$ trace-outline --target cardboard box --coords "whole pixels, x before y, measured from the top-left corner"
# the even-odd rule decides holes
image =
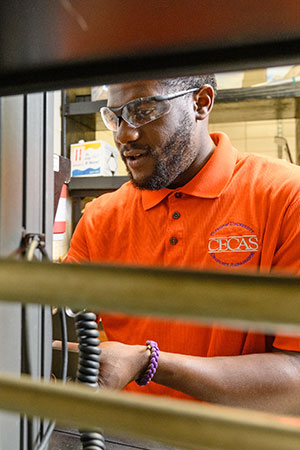
[[[98,140],[96,141],[88,141],[90,142],[79,141],[79,143],[71,145],[71,176],[74,177],[99,176],[112,176],[117,174],[118,160],[118,150],[103,140]]]

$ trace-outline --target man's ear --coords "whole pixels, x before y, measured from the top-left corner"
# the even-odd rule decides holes
[[[208,85],[204,85],[195,93],[194,98],[194,106],[195,116],[196,120],[203,120],[207,118],[211,111],[214,103],[214,98],[215,96],[213,88],[210,85],[206,84]]]

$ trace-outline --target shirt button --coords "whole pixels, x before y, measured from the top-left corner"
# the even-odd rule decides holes
[[[171,245],[176,245],[178,241],[179,240],[175,237],[172,237],[170,240]]]
[[[181,198],[182,194],[181,192],[176,192],[175,195],[176,198]]]
[[[180,217],[180,213],[178,212],[174,212],[172,216],[174,220],[175,219],[179,219]]]

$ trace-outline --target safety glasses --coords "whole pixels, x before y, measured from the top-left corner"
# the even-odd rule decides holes
[[[103,122],[108,129],[114,132],[116,132],[120,124],[121,118],[134,128],[138,128],[159,118],[169,113],[171,109],[171,105],[170,100],[198,90],[200,88],[194,88],[188,90],[166,95],[161,95],[134,99],[119,108],[102,107],[100,110]]]

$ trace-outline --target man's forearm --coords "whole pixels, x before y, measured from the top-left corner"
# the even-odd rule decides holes
[[[158,383],[183,392],[201,400],[213,403],[250,408],[284,414],[300,415],[300,354],[279,352],[226,357],[220,357],[202,358],[161,352],[157,371],[153,380]]]

